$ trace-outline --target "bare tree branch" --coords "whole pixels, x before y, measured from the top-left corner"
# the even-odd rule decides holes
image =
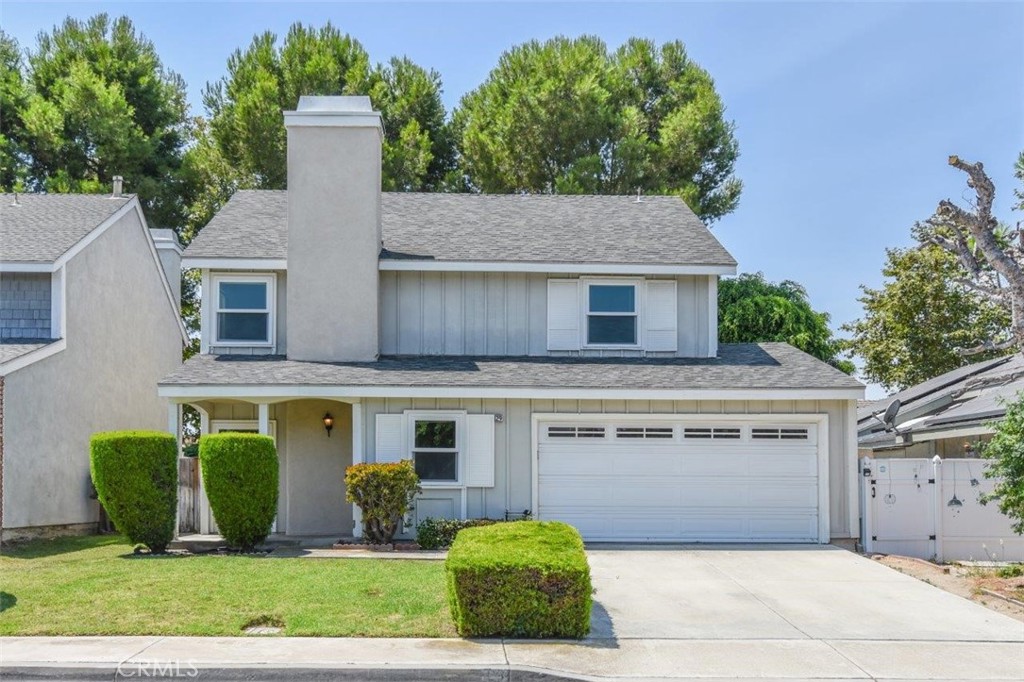
[[[999,342],[987,341],[970,348],[957,348],[956,352],[960,355],[965,357],[982,353],[1007,350],[1015,347],[1017,344],[1015,339],[1009,339]]]

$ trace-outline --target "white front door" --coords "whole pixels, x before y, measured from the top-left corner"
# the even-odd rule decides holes
[[[822,492],[819,483],[819,461],[827,461],[819,448],[817,423],[750,421],[673,420],[611,419],[597,421],[562,419],[538,422],[537,507],[539,520],[562,520],[575,526],[589,541],[795,542],[814,542],[819,540],[819,508]]]

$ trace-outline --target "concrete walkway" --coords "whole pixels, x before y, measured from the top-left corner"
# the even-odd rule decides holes
[[[986,681],[1024,679],[1024,624],[850,553],[831,547],[590,548],[595,590],[592,636],[583,642],[477,641],[442,639],[93,637],[71,638],[0,638],[0,664],[4,680],[36,674],[36,679],[63,674],[62,679],[113,679],[119,669],[123,678],[160,677],[153,671],[170,669],[184,677],[198,669],[198,679],[295,680],[359,679],[440,680],[536,680],[562,678],[601,680],[911,680]]]

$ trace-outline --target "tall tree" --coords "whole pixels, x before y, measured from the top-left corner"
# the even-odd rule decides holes
[[[22,57],[17,41],[0,30],[0,191],[7,191],[20,188],[27,176],[27,161],[24,154],[25,135],[23,115],[27,94],[24,81]]]
[[[975,194],[967,209],[948,199],[940,201],[934,215],[914,229],[915,237],[923,244],[937,245],[955,257],[966,275],[957,281],[993,304],[1008,310],[1010,323],[1005,335],[978,339],[976,346],[959,351],[966,355],[1006,350],[1024,351],[1024,227],[1019,223],[1012,229],[1000,224],[993,212],[995,185],[980,162],[969,163],[954,155],[948,158],[949,165],[967,174],[967,185]],[[1024,159],[1019,157],[1016,169],[1018,177],[1024,180]]]
[[[392,190],[431,190],[440,185],[452,164],[453,150],[447,136],[439,75],[403,58],[373,67],[361,44],[329,23],[318,29],[295,23],[279,47],[276,35],[268,32],[255,36],[248,48],[236,51],[229,59],[227,76],[205,88],[204,101],[210,120],[209,130],[222,157],[235,169],[242,186],[267,189],[284,189],[287,180],[285,133],[281,111],[294,109],[301,95],[369,94],[375,107],[382,112],[385,131],[383,146],[384,187]]]
[[[30,91],[23,111],[27,151],[31,159],[30,181],[34,188],[60,192],[107,192],[114,174],[124,176],[127,190],[138,194],[153,225],[179,227],[181,218],[180,188],[177,175],[187,137],[187,109],[184,80],[164,67],[152,43],[136,30],[130,20],[123,16],[113,20],[104,13],[84,21],[68,18],[49,33],[40,33],[36,47],[28,54]]]
[[[885,281],[879,290],[862,286],[863,317],[843,327],[852,337],[846,347],[864,360],[862,371],[868,380],[882,384],[888,390],[901,390],[969,363],[994,356],[992,352],[979,356],[965,358],[960,349],[976,345],[979,340],[997,338],[1005,334],[1009,321],[1005,308],[990,302],[959,282],[967,275],[955,256],[932,244],[918,248],[886,250],[887,261],[882,271]]]
[[[463,97],[453,117],[452,128],[459,148],[462,172],[469,187],[484,192],[535,192],[624,194],[636,191],[680,195],[701,218],[710,222],[736,209],[742,184],[732,175],[738,152],[733,123],[724,118],[724,106],[708,73],[688,57],[682,42],[674,41],[658,47],[651,41],[633,38],[613,53],[597,37],[585,36],[574,39],[563,37],[525,43],[505,52],[484,83]]]
[[[761,273],[748,273],[732,279],[724,279],[720,282],[718,302],[719,309],[718,326],[719,340],[726,343],[775,341],[788,343],[820,359],[849,374],[855,370],[853,363],[841,358],[842,348],[840,341],[834,338],[829,325],[829,314],[813,310],[804,286],[789,280],[778,283],[768,282]]]

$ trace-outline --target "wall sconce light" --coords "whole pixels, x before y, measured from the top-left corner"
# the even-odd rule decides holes
[[[328,412],[326,412],[322,419],[327,434],[329,438],[334,425],[334,419],[332,415]]]
[[[500,413],[498,413],[494,415],[494,421],[497,423],[503,423],[504,419],[504,415]]]

